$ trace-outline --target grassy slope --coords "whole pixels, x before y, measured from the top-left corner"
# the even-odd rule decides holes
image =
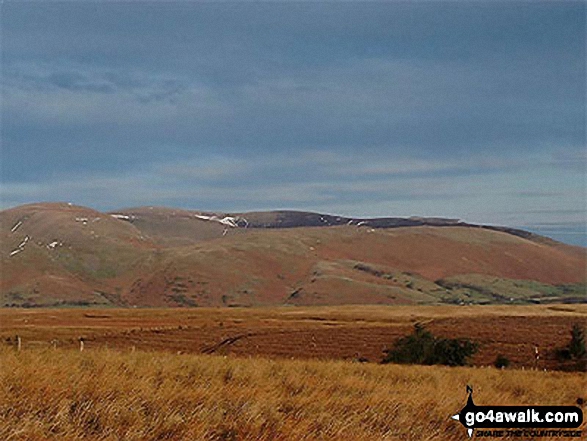
[[[312,440],[318,439],[411,440],[461,440],[466,438],[464,427],[449,418],[462,408],[466,401],[465,384],[473,385],[477,405],[573,405],[578,398],[586,399],[587,381],[586,375],[536,371],[501,371],[492,369],[365,365],[345,362],[305,361],[277,361],[262,359],[234,359],[229,357],[178,355],[156,353],[101,351],[30,350],[19,353],[3,350],[0,355],[3,368],[0,373],[0,438],[15,440],[117,440],[195,439],[208,440]]]
[[[115,286],[111,281],[129,271],[137,261],[146,257],[154,247],[132,224],[115,219],[108,215],[84,207],[56,204],[32,204],[0,212],[0,244],[1,254],[0,300],[5,304],[60,305],[102,305],[119,304]],[[26,237],[30,238],[21,252],[13,256],[8,256]],[[51,248],[52,243],[58,244]],[[20,223],[17,229],[11,232]]]
[[[376,304],[400,304],[445,302],[488,303],[526,302],[538,298],[580,299],[585,293],[585,286],[554,286],[585,282],[586,255],[584,249],[553,243],[536,242],[502,232],[470,227],[410,227],[379,229],[350,226],[319,228],[261,229],[230,229],[223,237],[224,225],[195,218],[192,212],[167,209],[139,209],[127,211],[134,223],[86,208],[61,204],[33,204],[0,212],[1,261],[0,305],[63,305],[216,306],[293,304],[298,305],[371,303]],[[28,235],[30,239],[21,253],[9,256]],[[47,246],[54,241],[60,242],[53,250]],[[14,231],[10,231],[21,220],[23,224]]]
[[[541,244],[499,232],[459,227],[414,227],[389,230],[374,230],[352,227],[333,227],[329,228],[301,228],[282,230],[256,230],[241,235],[204,242],[196,246],[164,250],[161,267],[141,279],[130,293],[129,304],[142,301],[159,306],[169,305],[165,300],[181,297],[201,306],[212,305],[265,305],[285,303],[300,305],[365,303],[378,304],[401,304],[435,302],[509,303],[512,297],[517,303],[544,296],[567,295],[566,288],[553,286],[585,281],[585,256],[574,254],[575,249]],[[489,275],[488,280],[503,279],[505,288],[493,295],[493,291],[477,291],[476,296],[466,297],[456,284],[434,284],[435,280],[469,274]],[[513,297],[502,292],[519,280],[541,282],[533,285],[525,282],[525,289]],[[575,289],[579,298],[585,288],[580,286]],[[542,289],[540,283],[550,286],[549,290]]]

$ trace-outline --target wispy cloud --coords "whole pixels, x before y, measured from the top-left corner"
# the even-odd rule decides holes
[[[586,145],[584,145],[580,148],[575,148],[563,150],[558,150],[553,153],[550,163],[555,166],[568,171],[573,171],[585,174],[587,174],[587,154]]]
[[[585,206],[587,165],[585,149],[585,7],[575,2],[527,2],[523,4],[446,2],[301,2],[162,2],[43,3],[7,2],[2,6],[2,126],[1,203],[4,207],[37,200],[67,200],[104,209],[133,205],[170,205],[217,210],[296,208],[356,215],[437,215],[513,225],[577,220]]]
[[[499,219],[499,215],[487,215],[487,208],[491,206],[496,212],[508,202],[508,190],[520,172],[517,168],[499,158],[466,158],[461,161],[399,157],[393,158],[360,154],[342,154],[336,151],[309,150],[295,158],[280,154],[250,158],[218,156],[202,156],[180,161],[172,160],[155,162],[146,167],[114,173],[78,174],[75,178],[70,174],[56,176],[40,185],[24,182],[4,185],[1,192],[3,201],[52,200],[70,200],[111,210],[120,206],[162,204],[230,211],[256,209],[292,208],[324,210],[352,215],[446,215],[452,217],[476,216],[476,220],[490,220]],[[542,195],[546,201],[566,195],[562,190]],[[471,176],[476,178],[475,185],[470,185]]]
[[[155,123],[165,123],[188,111],[193,118],[199,114],[209,116],[215,111],[221,111],[222,103],[210,88],[176,76],[121,69],[97,68],[75,63],[21,63],[10,64],[3,72],[4,86],[4,110],[10,122],[14,118],[31,123],[50,123],[79,128],[101,127],[104,123],[121,125],[130,124],[145,126]]]

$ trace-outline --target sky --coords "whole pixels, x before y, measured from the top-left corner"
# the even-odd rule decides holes
[[[350,216],[443,216],[472,222],[526,228],[568,243],[587,245],[586,56],[586,4],[582,2],[478,1],[430,2],[266,2],[114,1],[46,2],[4,0],[0,5],[1,95],[0,209],[41,201],[65,201],[102,210],[148,205],[230,212],[277,209],[308,210]]]

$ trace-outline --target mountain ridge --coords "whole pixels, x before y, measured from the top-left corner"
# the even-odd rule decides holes
[[[36,203],[0,211],[1,256],[0,306],[250,306],[283,304],[408,303],[496,303],[554,301],[581,301],[584,293],[586,254],[585,248],[566,245],[526,231],[505,227],[469,224],[456,219],[410,217],[358,218],[288,210],[268,212],[226,213],[156,207],[127,208],[106,213],[67,203]]]

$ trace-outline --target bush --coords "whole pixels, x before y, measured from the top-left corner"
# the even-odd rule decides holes
[[[569,353],[572,358],[577,360],[585,358],[587,354],[585,339],[585,333],[583,328],[579,324],[574,324],[571,331],[571,340],[568,346]]]
[[[571,330],[571,338],[567,346],[555,350],[556,357],[560,364],[559,367],[564,370],[577,371],[587,371],[587,352],[585,340],[585,329],[578,324],[574,324]]]
[[[556,359],[560,362],[564,362],[568,361],[572,359],[569,349],[566,347],[564,348],[557,348],[555,351]]]
[[[556,350],[557,359],[560,361],[581,360],[587,358],[587,353],[585,341],[585,333],[583,328],[579,324],[574,324],[571,330],[571,339],[567,346]]]
[[[452,366],[462,366],[467,364],[469,358],[476,353],[479,345],[467,339],[442,339],[434,337],[432,333],[427,330],[420,324],[416,324],[413,333],[396,341],[392,349],[386,351],[387,354],[381,363],[415,364],[432,365],[438,364]]]
[[[494,364],[495,368],[501,369],[509,367],[510,363],[510,360],[506,357],[500,354],[496,357]]]

